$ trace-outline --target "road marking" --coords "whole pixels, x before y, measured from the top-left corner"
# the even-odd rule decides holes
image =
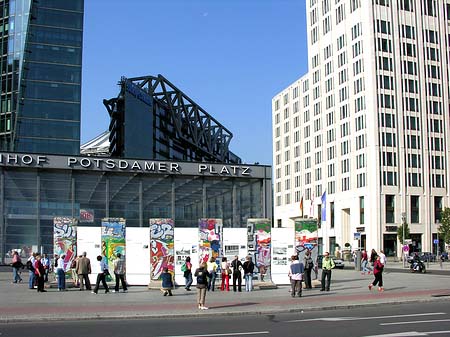
[[[442,315],[446,315],[447,314],[442,312],[438,312],[436,313],[420,313],[416,314],[394,315],[389,316],[367,317],[328,317],[309,319],[303,319],[286,321],[286,323],[300,322],[315,321],[327,321],[334,322],[339,321],[360,320],[384,319],[393,318],[411,317],[424,316]]]
[[[450,320],[450,319],[440,319],[442,320],[437,320],[419,321],[409,321],[399,322],[385,323],[381,323],[379,324],[385,326],[389,325],[393,325],[410,324],[428,323],[443,322],[449,322]]]
[[[208,337],[227,336],[235,336],[252,335],[269,334],[269,331],[259,331],[255,332],[240,332],[224,333],[210,334],[190,335],[167,336],[159,336],[162,337]]]
[[[428,336],[438,334],[449,334],[450,330],[446,330],[448,331],[440,331],[422,332],[418,332],[414,331],[408,332],[395,333],[387,334],[381,334],[377,335],[365,336],[363,337],[407,337],[412,336],[410,337],[421,336]]]

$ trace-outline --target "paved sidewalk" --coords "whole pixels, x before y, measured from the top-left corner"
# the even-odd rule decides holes
[[[359,272],[349,269],[333,271],[331,292],[320,292],[319,289],[303,290],[303,298],[291,298],[288,286],[281,286],[277,289],[238,293],[216,291],[207,293],[206,303],[210,310],[201,311],[196,308],[196,290],[188,292],[182,288],[175,290],[173,297],[163,297],[159,290],[149,290],[144,287],[130,287],[128,293],[93,294],[89,291],[81,291],[74,289],[64,292],[59,292],[55,289],[50,289],[45,293],[38,293],[34,290],[28,290],[27,283],[17,284],[10,284],[11,273],[0,272],[0,323],[45,320],[67,320],[156,317],[186,316],[263,314],[342,308],[369,305],[390,304],[420,301],[450,301],[450,275],[399,273],[389,269],[384,276],[385,292],[369,291],[367,286],[373,279],[372,275],[363,275]],[[27,272],[23,274],[26,281]]]

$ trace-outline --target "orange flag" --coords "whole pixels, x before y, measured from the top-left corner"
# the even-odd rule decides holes
[[[303,217],[303,195],[300,202],[300,205],[301,217]]]

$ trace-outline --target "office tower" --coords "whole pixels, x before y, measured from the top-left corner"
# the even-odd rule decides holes
[[[411,232],[410,251],[436,251],[438,246],[436,242],[441,210],[448,204],[449,96],[448,78],[450,1],[378,0],[307,0],[308,50],[308,73],[273,98],[274,162],[275,177],[274,202],[274,221],[280,226],[291,226],[303,216],[317,218],[321,226],[319,230],[319,246],[332,252],[348,243],[354,248],[361,247],[383,249],[387,255],[398,255],[402,252],[397,237],[397,230],[404,221],[408,224]],[[326,220],[320,219],[321,207],[326,208]],[[302,197],[304,208],[300,209]],[[440,240],[440,251],[444,243]]]
[[[0,106],[0,142],[2,150],[9,151],[33,153],[78,154],[80,143],[80,112],[83,23],[83,0],[64,1],[60,0],[6,0],[0,2],[0,9],[2,13],[1,59]]]

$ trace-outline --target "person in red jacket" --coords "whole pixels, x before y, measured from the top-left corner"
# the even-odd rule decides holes
[[[44,288],[45,269],[44,266],[41,261],[41,256],[40,254],[36,254],[36,260],[34,265],[34,269],[37,280],[37,292],[47,292]]]
[[[372,290],[372,287],[377,285],[378,283],[378,291],[380,292],[384,292],[382,275],[384,267],[380,260],[380,256],[377,256],[374,263],[373,273],[375,278],[373,282],[368,286],[369,290]]]

